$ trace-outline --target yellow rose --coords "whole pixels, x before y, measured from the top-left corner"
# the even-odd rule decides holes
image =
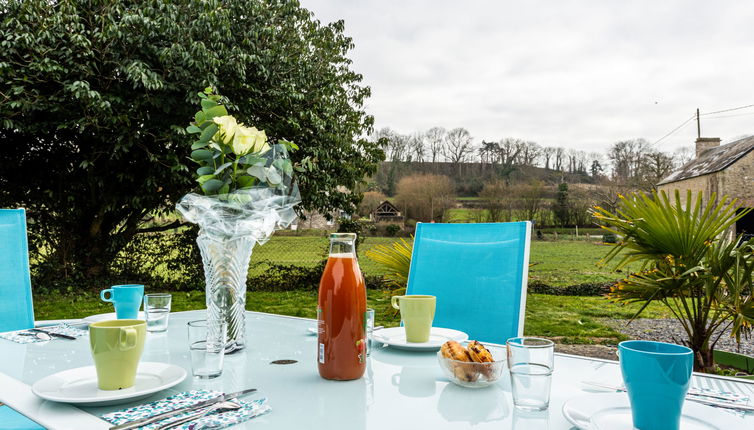
[[[235,153],[240,156],[252,152],[266,152],[269,148],[266,135],[264,131],[260,131],[254,127],[250,127],[238,126],[233,139],[232,148]]]
[[[239,127],[236,120],[233,116],[227,115],[226,116],[214,117],[213,122],[219,126],[219,129],[222,140],[225,144],[229,144],[232,140]]]

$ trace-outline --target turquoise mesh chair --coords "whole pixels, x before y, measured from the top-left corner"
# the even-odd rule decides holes
[[[406,294],[433,295],[438,298],[433,326],[465,331],[473,340],[502,344],[509,338],[523,335],[528,268],[531,222],[460,224],[437,224],[421,223],[417,225]]]
[[[30,328],[34,327],[34,321],[29,267],[25,209],[0,209],[0,332]],[[0,430],[44,430],[39,425],[6,406],[0,406]]]

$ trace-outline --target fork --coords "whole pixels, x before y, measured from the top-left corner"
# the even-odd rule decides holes
[[[160,427],[156,430],[165,430],[173,428],[194,420],[204,417],[213,413],[237,410],[242,407],[240,404],[233,401],[222,401],[206,409],[190,415]]]

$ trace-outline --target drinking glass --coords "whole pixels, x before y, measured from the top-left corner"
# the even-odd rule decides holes
[[[370,308],[366,309],[366,355],[370,356],[372,348],[372,340],[374,328],[375,320],[375,310]]]
[[[163,293],[157,294],[146,294],[144,297],[144,308],[147,325],[147,331],[152,332],[163,332],[167,330],[172,297],[171,294]]]
[[[554,365],[554,345],[552,341],[546,339],[527,337],[515,337],[507,340],[507,361],[510,373],[513,399],[516,408],[532,411],[548,409],[552,375]]]
[[[192,368],[193,375],[203,379],[209,379],[217,377],[222,374],[224,355],[225,351],[227,323],[223,322],[214,323],[213,327],[206,319],[188,322],[188,337]]]

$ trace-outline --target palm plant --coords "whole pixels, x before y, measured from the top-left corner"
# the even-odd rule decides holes
[[[700,192],[694,200],[689,190],[684,203],[677,190],[672,201],[666,193],[634,194],[628,197],[620,196],[621,205],[614,213],[596,206],[593,213],[605,229],[621,238],[605,257],[604,262],[620,257],[616,270],[634,262],[642,263],[640,272],[631,274],[612,289],[610,297],[619,302],[644,304],[634,316],[634,319],[654,300],[667,306],[686,332],[688,338],[682,341],[694,351],[696,370],[709,370],[714,366],[713,353],[715,345],[726,329],[731,328],[734,336],[740,341],[740,334],[749,334],[754,318],[754,300],[752,296],[752,273],[754,269],[754,240],[741,244],[739,238],[730,238],[726,231],[749,211],[738,211],[738,201],[712,195],[705,206]]]
[[[377,245],[366,251],[365,255],[372,260],[378,263],[389,271],[383,276],[397,288],[405,288],[407,284],[413,245],[402,238],[398,241],[394,242],[389,246],[383,245]]]

